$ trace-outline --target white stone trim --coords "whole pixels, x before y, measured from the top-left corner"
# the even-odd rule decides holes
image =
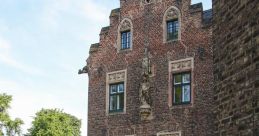
[[[167,75],[169,76],[168,79],[168,105],[169,107],[173,107],[173,99],[172,95],[173,91],[173,87],[172,83],[173,79],[172,74],[175,73],[187,72],[187,71],[191,72],[191,101],[190,105],[193,106],[194,100],[194,89],[195,85],[194,76],[194,58],[192,57],[188,58],[173,61],[169,61],[169,65],[168,70],[169,74]],[[179,66],[179,68],[172,68],[175,66]]]
[[[170,61],[169,64],[169,72],[178,71],[182,71],[190,69],[193,69],[194,67],[194,62],[193,60],[195,59],[191,58],[185,58],[187,59],[183,59],[174,61]]]
[[[157,133],[157,136],[181,136],[181,131],[177,131],[179,132],[163,132]]]
[[[162,29],[163,27],[163,43],[165,43],[175,41],[181,40],[181,25],[182,27],[181,18],[181,14],[180,10],[176,7],[174,6],[172,6],[168,8],[165,12],[163,18]],[[167,17],[168,12],[172,9],[173,9],[177,11],[178,13],[177,12],[178,16],[179,27],[178,34],[178,39],[176,40],[172,40],[168,41],[167,38],[167,20],[168,22]]]
[[[132,19],[126,18],[124,18],[120,23],[117,30],[117,35],[118,33],[117,38],[117,52],[123,51],[121,49],[121,32],[125,31],[126,30],[121,30],[121,26],[122,27],[124,22],[127,21],[130,23],[130,29],[128,29],[130,32],[131,33],[130,38],[130,48],[125,50],[132,50],[133,48],[133,24],[131,20]]]
[[[123,70],[117,71],[107,73],[106,76],[106,115],[121,114],[125,114],[126,112],[126,97],[127,99],[126,95],[127,89],[126,91],[127,87],[127,69]],[[119,82],[124,82],[124,108],[123,112],[115,113],[109,113],[109,96],[110,96],[109,92],[109,88],[110,84],[117,83],[121,83]],[[114,78],[111,78],[112,77]]]

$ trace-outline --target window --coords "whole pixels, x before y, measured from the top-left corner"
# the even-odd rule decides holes
[[[122,32],[121,35],[121,47],[122,51],[124,49],[129,49],[130,47],[130,39],[131,35],[130,31],[125,31],[127,32]]]
[[[177,41],[181,39],[181,15],[180,11],[177,7],[171,6],[173,7],[168,8],[165,12],[163,19],[163,42],[166,43],[173,41]]]
[[[173,20],[167,21],[167,41],[173,40],[177,40],[178,38],[179,24],[177,19],[175,20]]]
[[[187,73],[183,73],[173,74],[173,104],[177,105],[182,104],[189,104],[191,101],[191,73],[189,72],[185,72]]]
[[[131,20],[128,18],[124,18],[121,22],[118,28],[117,46],[117,50],[118,52],[126,50],[129,51],[127,50],[132,50],[133,48],[133,26]]]
[[[109,111],[110,113],[115,112],[123,112],[124,108],[124,83],[119,83],[115,84],[110,84],[109,89],[109,98],[110,96],[109,101],[110,99],[109,106]]]

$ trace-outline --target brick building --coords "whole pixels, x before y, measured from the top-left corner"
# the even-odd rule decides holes
[[[213,0],[213,12],[214,24],[213,33],[214,55],[214,60],[215,94],[216,105],[215,112],[217,116],[216,127],[216,134],[220,136],[259,136],[259,0]]]
[[[214,105],[213,100],[214,95],[213,90],[213,60],[212,43],[211,10],[203,11],[202,3],[191,5],[191,0],[120,0],[120,8],[112,10],[110,16],[110,26],[103,27],[100,33],[100,42],[95,44],[91,45],[89,58],[87,60],[87,66],[79,73],[88,73],[89,77],[89,91],[88,136],[161,136],[212,136],[214,131],[213,123],[214,123],[213,109]]]

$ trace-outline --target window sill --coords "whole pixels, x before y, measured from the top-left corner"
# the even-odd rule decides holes
[[[192,108],[193,106],[193,104],[191,103],[186,103],[182,104],[174,104],[169,107],[170,110],[177,109],[188,108]]]
[[[179,42],[181,40],[179,39],[175,39],[173,40],[167,40],[163,43],[170,43]]]
[[[125,114],[127,113],[124,111],[116,111],[112,112],[110,112],[109,111],[108,116],[120,115]]]
[[[126,53],[132,51],[132,48],[127,48],[129,49],[120,49],[119,48],[118,53]]]

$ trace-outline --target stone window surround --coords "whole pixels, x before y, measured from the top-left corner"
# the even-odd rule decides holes
[[[165,43],[177,41],[181,40],[181,23],[182,25],[181,20],[181,14],[180,10],[176,7],[174,6],[172,6],[168,8],[165,12],[163,18],[162,29],[163,27],[163,43]],[[167,15],[170,10],[176,10],[178,13],[178,17],[177,17],[179,25],[178,35],[178,39],[173,40],[169,40],[168,42],[167,37],[167,21],[168,21],[171,19],[167,19]]]
[[[177,131],[179,132],[163,132],[157,133],[157,136],[181,136],[181,131]]]
[[[126,112],[126,95],[127,89],[126,91],[127,87],[126,87],[127,85],[127,69],[123,70],[110,72],[106,74],[106,113],[107,117],[108,115],[125,114]],[[109,101],[110,97],[109,93],[110,89],[109,91],[110,84],[119,83],[121,82],[124,82],[124,107],[123,112],[110,113],[109,110],[109,103],[110,105]]]
[[[120,23],[117,30],[118,31],[117,34],[118,35],[117,38],[117,52],[121,52],[129,50],[132,50],[133,48],[133,24],[130,18],[124,18]],[[121,33],[125,31],[130,31],[130,48],[128,49],[123,49],[122,51],[121,46]],[[130,23],[130,26],[127,26],[131,28],[127,28],[122,30],[122,28],[124,24],[126,21]]]
[[[184,106],[191,106],[192,108],[194,101],[194,88],[195,84],[194,79],[194,58],[184,58],[186,59],[182,59],[173,61],[169,61],[169,73],[168,90],[168,104],[170,108],[172,108]],[[190,104],[186,105],[173,105],[173,87],[172,83],[173,81],[173,74],[179,73],[183,73],[181,72],[190,72],[191,74],[191,82],[192,80],[191,87],[191,100]],[[178,65],[178,67],[175,67],[175,65]]]

